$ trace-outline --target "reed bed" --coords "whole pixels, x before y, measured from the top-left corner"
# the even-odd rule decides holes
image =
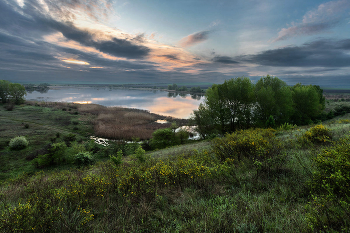
[[[57,110],[70,111],[72,114],[87,115],[93,116],[93,120],[89,121],[94,127],[94,132],[95,136],[111,139],[122,140],[131,140],[137,138],[141,140],[146,140],[151,138],[154,131],[158,129],[170,127],[171,123],[161,124],[155,122],[158,120],[166,120],[169,122],[176,122],[178,126],[186,125],[189,120],[183,119],[179,119],[167,117],[152,113],[146,110],[118,107],[110,107],[94,104],[81,104],[61,102],[45,102],[27,101],[28,105],[33,105],[52,108]]]

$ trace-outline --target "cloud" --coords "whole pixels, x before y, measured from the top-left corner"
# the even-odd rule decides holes
[[[179,45],[182,47],[189,47],[195,45],[208,39],[208,34],[209,36],[210,31],[202,31],[200,32],[199,32],[189,35],[185,37],[180,40]]]
[[[278,37],[272,41],[275,42],[287,39],[293,37],[307,35],[312,35],[324,32],[334,27],[340,22],[343,15],[350,7],[350,1],[346,0],[342,0],[338,1],[332,1],[319,5],[317,9],[310,11],[305,14],[301,23],[298,23],[290,27],[281,29],[279,33],[278,32]]]
[[[291,46],[270,50],[264,51],[258,54],[252,55],[246,55],[237,57],[234,59],[266,66],[283,67],[350,67],[350,39],[340,40],[327,40],[323,39],[304,44],[301,46]]]
[[[98,21],[101,19],[107,19],[109,14],[111,13],[112,5],[112,0],[58,0],[60,1],[54,0],[42,1],[36,0],[38,1],[25,2],[25,5],[36,3],[37,8],[40,9],[41,13],[46,13],[53,14],[58,17],[66,21],[68,20],[72,20],[76,19],[76,12],[83,13],[92,19]]]
[[[232,58],[228,56],[215,56],[212,60],[212,61],[225,64],[235,64],[240,63],[236,61]]]

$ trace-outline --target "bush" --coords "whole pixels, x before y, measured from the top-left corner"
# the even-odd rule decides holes
[[[269,156],[272,146],[271,139],[275,136],[274,134],[275,130],[271,129],[252,129],[248,130],[243,130],[230,134],[226,134],[225,138],[217,138],[212,141],[212,148],[215,154],[224,162],[227,158],[234,159],[238,159],[239,162],[243,157],[246,157],[253,160],[257,159],[261,159]]]
[[[93,164],[94,162],[93,156],[88,152],[81,152],[75,155],[74,163],[79,166],[84,166]]]
[[[24,136],[19,136],[17,137],[16,137],[10,140],[10,141],[9,145],[10,149],[16,150],[20,150],[26,148],[28,145],[29,144],[27,140]]]
[[[311,128],[303,134],[301,138],[299,138],[299,142],[304,143],[326,143],[331,142],[332,138],[332,137],[331,133],[329,129],[322,125],[317,125]]]
[[[58,143],[50,144],[48,147],[48,153],[46,154],[40,155],[32,161],[38,168],[44,167],[61,164],[66,161],[66,151],[67,147],[65,143],[61,142],[63,143]]]
[[[164,128],[166,129],[159,129],[155,131],[152,135],[153,136],[150,142],[152,148],[155,149],[160,149],[168,147],[176,144],[175,136],[174,132],[170,129],[168,128]]]
[[[63,139],[68,147],[70,146],[72,142],[76,141],[76,135],[71,133],[68,133],[70,134],[64,136]]]
[[[110,156],[110,160],[114,163],[115,166],[119,166],[122,162],[122,151],[120,151],[122,150],[118,151],[117,156],[116,158],[114,155]]]
[[[278,129],[279,130],[289,130],[293,129],[297,127],[298,126],[294,124],[293,126],[293,124],[285,123],[281,125],[280,125]]]
[[[14,108],[14,104],[13,103],[9,103],[5,105],[4,108],[8,111],[12,111]]]
[[[145,149],[144,151],[140,145],[135,151],[136,158],[139,160],[137,161],[144,162],[146,161],[145,154]]]
[[[314,160],[317,168],[317,170],[314,174],[310,183],[312,198],[314,200],[307,205],[309,211],[308,215],[309,225],[314,232],[328,231],[331,229],[343,232],[349,232],[350,228],[350,165],[350,138],[346,137],[338,142],[331,148],[323,150]]]

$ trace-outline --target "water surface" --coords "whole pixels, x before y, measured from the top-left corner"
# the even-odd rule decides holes
[[[174,93],[169,93],[165,91],[142,90],[128,89],[118,89],[106,87],[101,88],[91,87],[56,87],[49,90],[45,93],[41,93],[36,91],[29,93],[24,97],[28,100],[59,102],[92,103],[107,106],[118,106],[130,108],[144,109],[157,114],[179,118],[188,118],[193,111],[198,109],[199,104],[204,100],[199,96],[183,95],[181,96]]]

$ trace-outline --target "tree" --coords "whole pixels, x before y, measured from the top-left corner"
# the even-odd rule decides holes
[[[205,107],[205,105],[201,103],[199,106],[198,110],[194,110],[193,114],[191,118],[192,124],[196,125],[197,126],[195,129],[200,135],[203,139],[206,139],[208,135],[215,133],[219,133],[215,125],[215,121],[209,109]]]
[[[256,103],[257,101],[256,107],[254,111],[255,118],[258,125],[263,126],[265,125],[267,120],[272,116],[275,123],[279,125],[289,121],[293,113],[293,108],[292,91],[290,87],[284,82],[276,77],[274,77],[267,75],[266,77],[262,77],[256,84],[255,87]]]
[[[249,78],[241,77],[243,78],[237,78],[226,81],[222,84],[218,85],[215,84],[206,91],[206,98],[204,102],[196,112],[195,110],[193,119],[198,126],[199,132],[202,136],[204,131],[208,134],[209,132],[216,133],[215,131],[219,131],[223,134],[227,132],[232,132],[239,128],[248,128],[251,124],[252,107],[254,103],[254,87]],[[210,123],[215,127],[206,127]]]
[[[6,103],[8,101],[9,95],[9,87],[11,83],[8,81],[4,80],[0,80],[0,98],[2,103]]]
[[[248,128],[251,123],[252,107],[255,101],[254,94],[254,86],[249,78],[245,77],[240,77],[242,78],[238,78],[227,80],[221,85],[219,87],[219,92],[224,102],[225,108],[228,108],[229,131],[232,132],[239,128]]]
[[[9,86],[9,92],[10,100],[14,102],[16,104],[20,104],[24,102],[24,95],[26,95],[26,92],[24,86],[20,84],[16,83],[11,83]]]
[[[316,119],[321,113],[324,108],[324,101],[322,100],[323,96],[320,96],[320,91],[319,87],[311,85],[306,86],[299,83],[293,86],[293,97],[294,107],[295,111],[293,117],[293,123],[302,125],[303,124],[307,124]]]

